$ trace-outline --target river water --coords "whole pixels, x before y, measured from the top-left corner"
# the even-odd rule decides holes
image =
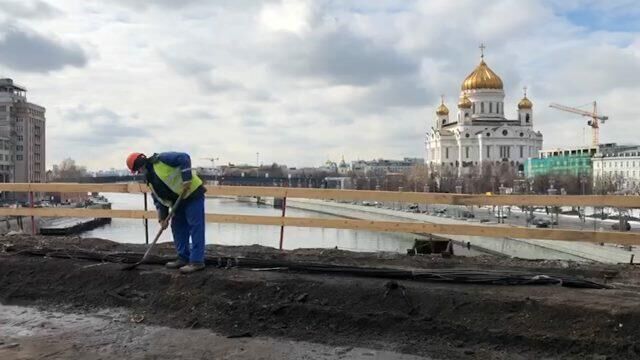
[[[320,228],[286,227],[284,231],[284,249],[307,248],[335,248],[358,251],[386,251],[406,253],[406,249],[413,247],[414,236],[409,234],[373,232],[368,231]],[[230,224],[206,223],[206,244],[236,245],[250,245],[255,244],[273,247],[279,247],[280,226]],[[81,237],[97,237],[125,243],[145,243],[145,237],[143,221],[135,219],[113,219],[111,224],[83,233]],[[241,202],[228,198],[207,198],[205,205],[206,213],[276,216],[281,216],[281,210],[268,205],[261,205],[251,202]],[[113,193],[102,194],[111,201],[113,209],[144,209],[143,195]],[[298,217],[338,218],[330,215],[291,208],[287,208],[287,216]],[[157,222],[152,219],[149,223],[149,236],[151,241],[159,229]],[[173,241],[169,230],[162,234],[159,242]],[[153,205],[150,201],[149,207],[153,210]]]

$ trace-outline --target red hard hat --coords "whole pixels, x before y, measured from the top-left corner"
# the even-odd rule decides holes
[[[127,157],[126,162],[128,168],[132,173],[136,173],[138,169],[140,166],[138,165],[136,169],[136,165],[135,167],[136,160],[142,156],[142,157],[146,156],[142,153],[139,153],[136,152],[132,153]]]

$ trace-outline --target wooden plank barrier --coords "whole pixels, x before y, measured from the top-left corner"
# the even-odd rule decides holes
[[[529,228],[499,225],[465,225],[438,224],[423,222],[411,222],[377,221],[346,219],[330,219],[226,214],[206,214],[206,221],[216,223],[227,223],[260,225],[330,228],[392,232],[425,233],[448,235],[460,235],[494,237],[507,237],[518,238],[611,243],[627,245],[640,245],[640,233],[618,232],[600,232],[558,229],[547,229]],[[51,217],[77,217],[100,218],[150,219],[158,217],[155,211],[133,210],[119,210],[72,208],[0,208],[0,216],[28,216]]]
[[[487,195],[409,192],[322,189],[275,187],[229,186],[215,186],[207,185],[207,196],[251,196],[289,198],[326,199],[356,201],[368,200],[369,201],[459,205],[504,205],[527,206],[585,206],[623,208],[640,208],[640,196],[636,195],[627,196],[621,195]],[[19,192],[97,192],[138,193],[150,192],[146,185],[138,183],[92,184],[58,183],[0,183],[0,191]]]
[[[458,235],[575,241],[632,245],[640,245],[640,233],[633,233],[605,231],[601,232],[559,229],[545,229],[498,225],[437,224],[425,222],[405,222],[285,217],[221,214],[207,214],[207,222],[281,226],[332,228],[389,232],[429,233],[447,235]],[[249,196],[347,200],[362,200],[390,202],[403,202],[425,204],[476,205],[565,206],[569,205],[626,208],[640,208],[640,196],[600,195],[577,196],[513,195],[501,195],[495,196],[481,195],[374,191],[264,187],[218,186],[207,186],[207,195],[212,196]],[[71,208],[0,208],[0,216],[76,217],[145,219],[156,218],[156,211]],[[137,183],[95,184],[51,183],[0,183],[0,191],[11,192],[93,192],[144,193],[150,191],[146,185]]]

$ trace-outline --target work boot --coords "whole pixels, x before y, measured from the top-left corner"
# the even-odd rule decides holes
[[[171,261],[166,263],[165,266],[166,268],[171,269],[178,269],[183,267],[189,263],[181,258],[179,258],[175,261]]]
[[[184,274],[188,274],[201,270],[203,270],[205,267],[204,263],[188,263],[190,264],[184,266],[179,269],[180,272]]]

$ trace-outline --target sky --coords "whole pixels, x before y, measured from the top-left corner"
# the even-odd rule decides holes
[[[559,1],[499,0],[476,1],[308,0],[255,1],[247,0],[0,0],[0,77],[8,77],[28,88],[28,100],[47,108],[47,167],[69,157],[91,169],[124,168],[125,155],[136,150],[149,153],[172,150],[190,152],[194,166],[208,166],[208,158],[218,158],[217,164],[257,163],[278,163],[293,166],[318,166],[327,160],[424,157],[424,134],[432,124],[441,93],[453,114],[462,82],[479,62],[479,43],[486,44],[485,61],[505,82],[505,115],[514,119],[524,85],[534,105],[533,126],[544,134],[544,148],[585,145],[591,140],[586,118],[548,108],[551,102],[588,109],[587,105],[597,99],[600,112],[610,117],[601,129],[601,142],[640,143],[640,30],[640,3],[634,0],[565,0]]]

